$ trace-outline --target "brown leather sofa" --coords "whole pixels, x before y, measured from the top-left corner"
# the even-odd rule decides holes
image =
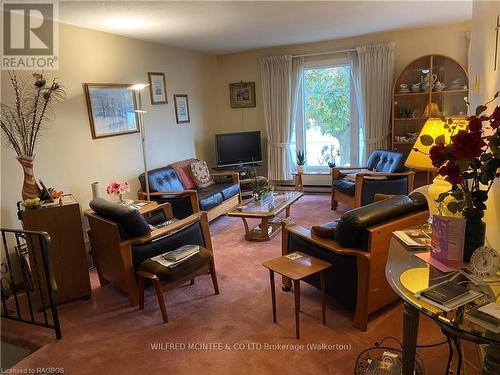
[[[354,326],[363,331],[367,330],[369,314],[398,299],[386,281],[385,270],[390,239],[393,231],[423,224],[428,220],[428,208],[426,199],[422,194],[413,193],[408,196],[396,196],[355,209],[348,211],[335,221],[311,230],[292,223],[283,223],[282,242],[282,255],[296,251],[300,251],[332,263],[333,267],[327,272],[326,292],[338,301],[354,310]],[[319,288],[319,278],[314,276],[304,280]],[[284,288],[291,288],[290,280],[283,278]]]

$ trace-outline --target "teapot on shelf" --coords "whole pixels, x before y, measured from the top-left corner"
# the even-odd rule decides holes
[[[429,82],[430,78],[430,74],[429,71],[425,71],[425,73],[420,77],[421,87],[422,91],[428,91],[429,87],[433,88],[437,80],[437,74],[432,74],[432,83]]]
[[[439,81],[437,81],[434,85],[433,89],[435,90],[433,91],[439,92],[445,89],[446,85],[443,83]]]

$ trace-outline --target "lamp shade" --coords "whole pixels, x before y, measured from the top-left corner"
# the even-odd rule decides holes
[[[445,145],[449,145],[451,138],[451,136],[461,129],[465,129],[467,125],[466,119],[462,118],[458,119],[446,120],[439,118],[429,118],[424,125],[404,165],[412,169],[434,171],[437,169],[432,164],[429,154],[430,147],[442,142]]]

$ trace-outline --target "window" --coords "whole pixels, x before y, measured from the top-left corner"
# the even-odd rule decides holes
[[[337,60],[319,63],[307,64],[304,69],[302,84],[300,91],[301,100],[298,107],[294,137],[295,141],[291,148],[294,155],[298,149],[306,152],[306,165],[309,170],[319,170],[329,168],[329,164],[335,163],[336,166],[345,166],[358,165],[358,146],[359,132],[355,114],[354,93],[352,87],[350,65],[345,61]]]

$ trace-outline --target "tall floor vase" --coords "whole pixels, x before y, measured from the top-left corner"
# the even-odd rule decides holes
[[[22,196],[23,200],[39,197],[40,193],[40,190],[33,173],[33,166],[34,158],[29,156],[22,155],[17,158],[23,169],[24,175],[24,180],[22,190]]]

